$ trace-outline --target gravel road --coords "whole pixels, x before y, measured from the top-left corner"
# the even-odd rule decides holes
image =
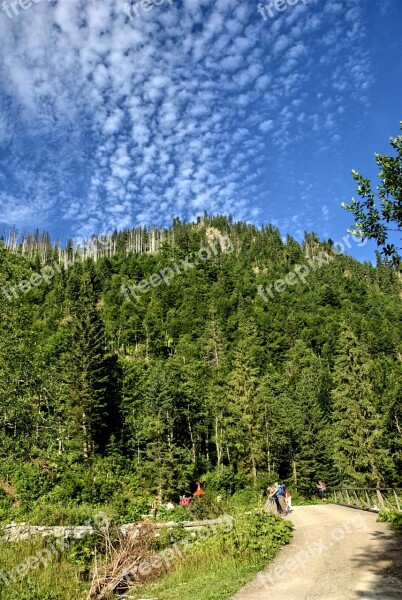
[[[378,523],[376,514],[340,506],[325,505],[296,507],[288,518],[294,523],[294,536],[292,542],[281,550],[275,560],[250,583],[233,597],[232,600],[272,600],[276,598],[283,598],[287,600],[402,600],[402,537],[386,524]]]

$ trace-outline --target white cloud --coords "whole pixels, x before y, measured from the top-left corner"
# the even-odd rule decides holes
[[[365,35],[358,0],[351,0],[349,10],[339,10],[342,3],[324,0],[316,10],[301,6],[285,13],[268,25],[257,16],[255,6],[233,0],[184,0],[183,5],[166,3],[130,22],[123,11],[123,2],[104,0],[94,3],[77,0],[61,0],[55,3],[40,2],[11,21],[0,13],[0,74],[4,93],[0,122],[0,142],[7,150],[14,139],[24,139],[24,148],[13,145],[10,177],[19,194],[11,194],[6,180],[0,178],[5,190],[0,197],[1,219],[10,223],[48,223],[57,218],[73,221],[76,235],[89,235],[93,228],[100,231],[142,222],[168,223],[175,214],[189,217],[205,210],[231,213],[245,219],[256,217],[261,193],[255,180],[262,172],[259,162],[268,149],[284,153],[307,125],[317,136],[331,134],[336,142],[345,98],[359,90],[366,90],[371,83],[369,56],[350,50],[350,37],[357,41]],[[325,78],[315,76],[315,56],[323,50]],[[32,147],[32,156],[27,156],[27,147]]]

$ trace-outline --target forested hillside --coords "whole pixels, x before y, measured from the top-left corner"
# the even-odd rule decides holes
[[[309,493],[319,477],[331,484],[402,484],[402,325],[401,282],[398,273],[378,258],[377,266],[362,264],[345,254],[333,257],[285,290],[263,298],[257,286],[267,287],[321,252],[330,253],[333,241],[321,242],[310,233],[301,245],[289,237],[284,242],[278,230],[270,225],[261,229],[223,217],[206,218],[190,225],[176,221],[164,235],[143,231],[140,243],[130,232],[114,233],[113,252],[73,254],[71,243],[65,254],[44,235],[40,244],[1,243],[0,259],[0,506],[3,512],[40,503],[112,503],[123,514],[128,506],[159,491],[165,501],[192,490],[197,479],[226,493],[250,484],[262,488],[279,476],[303,493]],[[226,246],[218,243],[226,235]],[[160,279],[161,270],[170,276]]]

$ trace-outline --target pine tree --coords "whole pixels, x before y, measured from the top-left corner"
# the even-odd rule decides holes
[[[343,325],[338,345],[338,354],[335,361],[333,376],[334,386],[332,391],[333,411],[334,459],[343,484],[366,485],[379,485],[384,484],[384,473],[389,467],[390,460],[387,456],[383,443],[385,436],[381,421],[381,416],[375,412],[372,384],[370,380],[370,360],[353,331],[347,325]]]
[[[297,475],[297,484],[298,490],[308,494],[314,489],[314,482],[321,478],[328,481],[332,475],[331,470],[329,435],[328,425],[322,408],[320,404],[320,394],[324,379],[324,374],[320,358],[301,341],[297,341],[293,348],[288,353],[288,360],[285,366],[286,377],[295,399],[295,452],[293,457],[295,471]]]
[[[264,445],[262,424],[263,420],[263,409],[258,392],[258,379],[259,369],[256,363],[256,348],[258,341],[257,330],[254,324],[250,322],[245,322],[239,328],[240,338],[234,356],[234,366],[229,378],[229,404],[228,408],[230,428],[231,445],[239,462],[244,465],[245,471],[250,473],[255,486],[257,480],[257,470],[263,459]]]
[[[210,314],[210,319],[207,325],[205,333],[204,350],[204,357],[206,365],[207,376],[206,399],[207,410],[212,421],[212,440],[215,445],[216,453],[216,462],[218,469],[223,465],[224,453],[226,442],[224,428],[226,409],[225,395],[226,390],[224,374],[225,344],[222,332],[217,317],[216,310],[211,307]]]
[[[71,337],[71,347],[66,357],[65,366],[66,379],[68,387],[67,415],[72,420],[75,439],[79,439],[85,457],[89,457],[96,448],[102,448],[106,445],[105,433],[108,428],[108,400],[109,374],[107,369],[106,340],[104,328],[97,306],[97,296],[95,291],[97,284],[94,272],[90,269],[84,272],[80,286],[79,296],[74,305],[72,311],[73,315]]]
[[[265,457],[263,465],[267,472],[271,482],[279,477],[283,478],[288,474],[287,469],[293,457],[296,419],[295,403],[286,380],[271,363],[259,386],[259,398],[262,406],[263,414],[262,430],[264,437],[264,453]]]

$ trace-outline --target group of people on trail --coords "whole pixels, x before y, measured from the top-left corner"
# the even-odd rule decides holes
[[[267,512],[271,512],[280,514],[285,516],[291,512],[292,508],[292,499],[291,494],[283,482],[276,482],[271,486],[267,490],[268,499],[263,509]],[[325,501],[327,488],[325,482],[320,479],[317,484],[316,487],[320,498]]]
[[[268,498],[263,510],[267,512],[271,512],[286,516],[292,511],[292,499],[290,491],[286,489],[285,485],[282,480],[280,483],[276,482],[267,489]],[[316,488],[321,499],[325,501],[327,487],[325,482],[319,479]],[[180,506],[188,508],[191,512],[191,507],[192,497],[184,495],[180,497]],[[156,496],[152,503],[152,514],[155,519],[157,516],[158,510],[160,503],[160,497]],[[202,490],[201,486],[197,481],[197,489],[193,495],[194,497],[201,496],[205,494],[204,490]],[[174,508],[174,504],[170,503],[165,507]],[[221,502],[222,496],[217,496],[217,502]]]
[[[286,488],[283,482],[280,483],[276,482],[268,488],[268,499],[266,504],[264,508],[267,512],[273,512],[286,515],[291,512],[291,494]]]
[[[151,505],[152,513],[153,518],[157,518],[159,508],[161,505],[160,500],[160,496],[155,496],[154,500],[153,500]],[[180,506],[188,508],[191,513],[191,508],[192,496],[188,496],[187,497],[185,493],[183,496],[180,496]],[[205,495],[205,491],[201,487],[201,486],[197,481],[197,490],[194,492],[193,497],[201,496]],[[166,505],[162,505],[166,508],[170,509],[174,509],[174,505],[171,501]],[[218,502],[222,499],[219,495],[217,500]]]

